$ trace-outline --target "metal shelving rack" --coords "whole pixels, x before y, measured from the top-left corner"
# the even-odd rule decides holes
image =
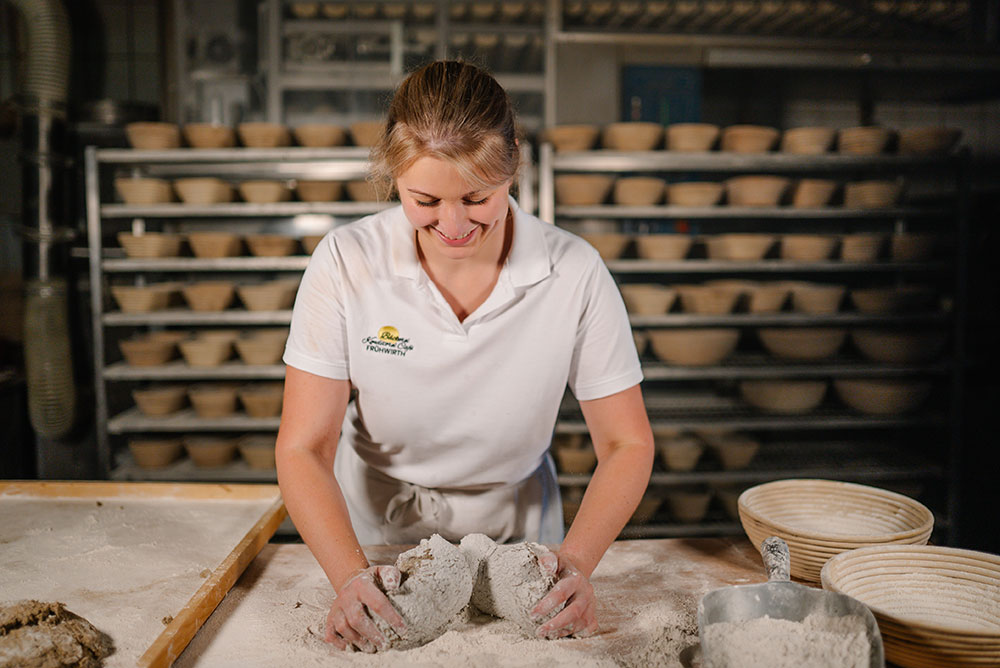
[[[168,327],[280,326],[289,324],[292,311],[254,311],[233,309],[217,312],[198,312],[180,308],[144,313],[126,313],[108,308],[107,286],[109,278],[143,281],[150,276],[300,274],[307,266],[308,256],[205,258],[187,257],[140,259],[124,257],[120,248],[104,245],[111,229],[130,229],[137,233],[157,225],[180,231],[187,226],[219,226],[254,233],[262,229],[294,235],[317,233],[383,208],[385,203],[343,201],[324,203],[286,202],[266,206],[240,202],[197,207],[178,203],[149,206],[126,205],[103,200],[102,179],[111,171],[171,179],[186,176],[216,176],[236,182],[256,178],[291,180],[302,178],[348,180],[366,177],[368,148],[307,149],[309,148],[145,151],[89,148],[85,156],[89,265],[90,271],[99,462],[106,476],[122,479],[222,480],[227,481],[274,480],[274,472],[252,471],[241,460],[219,470],[196,469],[186,458],[158,472],[136,467],[126,449],[114,446],[114,438],[136,434],[176,434],[198,432],[276,432],[279,418],[252,418],[240,414],[218,419],[201,419],[189,409],[161,418],[146,418],[134,406],[113,413],[108,397],[112,385],[153,381],[226,381],[279,380],[284,377],[284,365],[254,366],[232,361],[217,367],[192,367],[178,361],[156,367],[135,367],[106,358],[107,345],[123,330]],[[295,221],[307,218],[310,228],[304,231]]]
[[[151,206],[125,205],[106,199],[110,173],[132,174],[169,179],[188,176],[215,176],[234,182],[249,179],[327,179],[347,181],[366,177],[368,148],[349,147],[325,149],[297,148],[142,151],[122,149],[90,149],[85,152],[87,232],[92,321],[96,416],[99,464],[106,477],[125,479],[250,481],[274,479],[274,472],[251,471],[241,460],[219,469],[199,470],[185,458],[159,471],[137,468],[125,447],[115,447],[114,439],[132,434],[177,434],[197,432],[272,432],[278,429],[278,418],[251,418],[241,414],[214,420],[200,418],[190,409],[162,418],[146,418],[135,408],[113,409],[109,400],[111,385],[156,381],[212,381],[223,382],[284,379],[284,364],[257,366],[231,361],[215,367],[194,367],[177,360],[161,366],[135,367],[108,357],[109,344],[122,330],[173,327],[244,327],[289,325],[292,310],[254,311],[232,308],[214,313],[175,308],[143,313],[126,313],[109,308],[108,280],[143,280],[160,274],[174,280],[186,274],[245,276],[280,274],[299,275],[307,267],[308,256],[266,257],[243,256],[214,259],[187,257],[139,259],[125,257],[121,247],[105,243],[116,229],[140,233],[155,226],[176,230],[220,228],[250,234],[263,230],[295,236],[319,233],[390,206],[386,203],[340,201],[323,203],[289,202],[262,205],[240,202],[203,206],[174,203]],[[532,147],[526,142],[521,151],[525,163],[519,187],[521,206],[534,208],[533,171],[530,161]]]
[[[787,477],[826,477],[885,485],[916,480],[946,482],[943,502],[936,508],[938,529],[952,542],[957,510],[964,358],[965,278],[961,259],[967,243],[967,151],[944,157],[871,156],[703,153],[689,154],[658,150],[631,153],[602,150],[556,153],[548,143],[539,149],[539,208],[542,218],[570,227],[595,218],[606,228],[633,224],[635,232],[681,220],[697,223],[706,234],[717,228],[747,222],[757,231],[812,231],[823,225],[848,228],[876,226],[885,231],[905,231],[912,220],[955,236],[947,258],[921,263],[881,260],[873,263],[805,262],[766,259],[754,262],[689,259],[674,261],[616,259],[605,262],[617,280],[696,282],[712,276],[767,278],[789,275],[807,279],[865,282],[912,278],[946,283],[952,299],[949,310],[900,314],[869,314],[847,311],[820,316],[793,312],[711,315],[674,312],[659,316],[629,316],[633,328],[690,327],[797,327],[910,326],[947,328],[953,342],[942,360],[913,365],[875,363],[848,352],[818,362],[787,362],[762,353],[738,352],[717,366],[685,367],[665,364],[648,355],[642,357],[647,410],[654,430],[728,429],[767,433],[776,440],[762,444],[761,452],[747,470],[727,471],[703,462],[692,472],[653,471],[651,486],[751,484]],[[761,208],[719,206],[696,209],[675,207],[563,206],[555,204],[555,174],[588,172],[618,175],[647,174],[691,180],[691,174],[720,178],[740,174],[823,175],[844,180],[860,173],[872,178],[934,174],[947,189],[947,204],[897,206],[884,209],[849,209],[835,206],[808,210],[784,206]],[[918,377],[931,379],[948,394],[945,403],[913,414],[878,416],[860,414],[829,400],[809,414],[784,416],[757,411],[733,396],[732,385],[743,379],[850,378],[860,377]],[[626,527],[624,537],[660,537],[741,534],[740,524],[716,511],[697,524],[662,522]],[[945,443],[933,456],[888,445],[886,438],[901,430],[935,430]],[[557,424],[558,433],[587,434],[577,403],[567,397]],[[590,475],[559,474],[563,487],[585,486]]]
[[[379,111],[366,102],[383,96],[397,85],[411,67],[433,59],[474,55],[474,61],[485,63],[510,94],[536,100],[537,113],[521,113],[521,120],[531,131],[541,126],[546,90],[546,34],[545,7],[540,3],[495,3],[393,0],[300,3],[287,0],[269,0],[261,5],[261,69],[266,75],[265,115],[271,122],[287,122],[292,111],[286,99],[288,94],[330,92],[361,97],[346,102],[344,108],[322,111],[325,122],[349,123],[374,117]],[[315,14],[306,18],[304,11],[309,4],[315,5]],[[310,112],[295,112],[307,119]]]

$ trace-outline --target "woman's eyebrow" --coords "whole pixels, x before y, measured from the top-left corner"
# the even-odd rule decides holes
[[[429,198],[434,199],[440,199],[440,197],[416,189],[410,188],[406,190],[412,194],[419,195]],[[487,190],[478,190],[474,191],[470,191],[461,197],[468,199],[471,198],[475,195],[480,194],[485,194]]]

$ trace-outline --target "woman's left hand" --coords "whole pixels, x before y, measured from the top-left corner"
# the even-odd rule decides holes
[[[596,605],[593,588],[587,576],[578,570],[569,559],[557,553],[550,552],[540,558],[540,564],[557,578],[556,583],[550,591],[531,611],[532,619],[541,620],[565,603],[565,607],[538,628],[537,635],[542,638],[555,639],[568,636],[589,637],[597,632]]]

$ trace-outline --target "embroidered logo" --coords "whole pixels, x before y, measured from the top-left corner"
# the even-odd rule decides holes
[[[381,327],[375,337],[370,336],[363,339],[362,343],[367,351],[396,356],[405,357],[407,353],[413,349],[413,346],[408,338],[400,337],[398,330],[393,326],[387,325]]]

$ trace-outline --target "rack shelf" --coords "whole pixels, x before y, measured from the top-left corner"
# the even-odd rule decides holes
[[[164,417],[146,417],[134,407],[108,420],[108,432],[114,434],[137,433],[186,433],[203,431],[210,432],[222,431],[229,432],[252,431],[277,431],[281,418],[254,418],[241,414],[216,418],[202,418],[197,416],[192,409],[185,409]]]
[[[727,274],[731,273],[748,274],[788,274],[825,273],[866,273],[870,272],[889,273],[921,273],[940,272],[951,268],[944,263],[940,262],[917,263],[913,262],[895,262],[887,261],[866,263],[831,261],[807,262],[784,260],[765,260],[753,262],[692,259],[672,261],[660,260],[628,259],[606,260],[609,270],[616,274],[670,273],[682,274],[691,273]]]
[[[281,380],[285,375],[285,368],[284,364],[268,365],[249,365],[234,361],[228,362],[212,367],[200,367],[190,366],[181,361],[174,361],[164,365],[147,367],[131,366],[123,362],[113,363],[104,368],[103,377],[108,381],[124,381],[167,380],[185,381],[194,380],[252,380],[256,379]]]

